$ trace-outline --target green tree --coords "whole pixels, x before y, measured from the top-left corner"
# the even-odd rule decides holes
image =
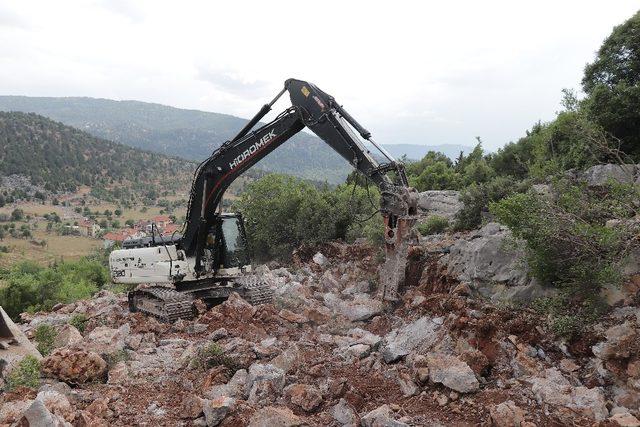
[[[585,104],[590,118],[622,142],[621,150],[636,157],[640,155],[640,12],[637,13],[621,25],[615,27],[612,32],[605,40],[597,53],[595,60],[586,66],[584,76],[582,81],[583,89],[588,96]]]
[[[24,218],[24,212],[22,209],[18,208],[17,208],[13,210],[11,214],[11,220],[14,221],[22,221]]]

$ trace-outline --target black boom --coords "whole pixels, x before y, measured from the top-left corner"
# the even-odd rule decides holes
[[[370,133],[352,118],[332,97],[308,82],[292,79],[285,81],[285,87],[270,103],[265,105],[233,139],[223,144],[198,166],[194,176],[183,235],[180,245],[187,255],[196,257],[196,271],[202,270],[201,261],[207,234],[216,217],[216,209],[225,191],[237,177],[305,127],[310,129],[351,164],[380,187],[382,195],[381,212],[388,226],[394,228],[395,217],[414,213],[407,199],[407,180],[402,163],[395,162],[391,156],[371,139]],[[268,112],[285,91],[289,92],[292,106],[283,112],[271,122],[254,130],[250,131]],[[372,156],[352,129],[377,147],[390,162],[381,165]],[[394,170],[397,183],[393,184],[387,173]]]

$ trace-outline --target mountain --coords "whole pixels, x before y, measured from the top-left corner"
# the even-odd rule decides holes
[[[74,128],[33,113],[11,112],[0,112],[0,175],[9,175],[16,174],[30,176],[32,184],[44,186],[48,191],[72,191],[83,185],[108,189],[116,189],[121,193],[128,188],[144,189],[146,193],[155,186],[164,190],[180,188],[187,185],[195,168],[195,163],[133,148],[96,137]]]
[[[33,112],[83,130],[95,136],[138,148],[191,160],[199,161],[209,156],[213,150],[232,137],[246,124],[247,120],[224,114],[182,109],[157,104],[134,101],[119,101],[89,98],[63,98],[0,96],[0,110]],[[308,179],[336,183],[343,182],[350,171],[349,164],[319,139],[314,136],[301,132],[260,162],[255,168],[267,171],[287,173]]]
[[[173,156],[199,161],[205,158],[222,143],[231,138],[246,124],[247,120],[229,115],[202,111],[182,109],[151,103],[135,101],[119,101],[81,97],[44,97],[0,96],[0,111],[14,111],[33,112],[81,129],[95,136],[138,148]],[[317,137],[301,132],[257,164],[256,168],[267,171],[286,173],[316,181],[327,181],[334,184],[341,183],[351,170],[351,166]],[[461,150],[468,151],[469,147],[444,145],[436,146],[425,146],[405,144],[385,146],[391,153],[398,157],[405,153],[409,159],[421,159],[429,150],[438,149],[454,159]]]

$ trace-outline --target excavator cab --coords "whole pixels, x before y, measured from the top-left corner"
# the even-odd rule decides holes
[[[216,223],[215,228],[215,244],[216,264],[219,269],[241,268],[251,264],[243,218],[240,213],[224,213],[219,215],[219,219]]]

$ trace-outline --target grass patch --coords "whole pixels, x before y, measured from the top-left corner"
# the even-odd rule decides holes
[[[47,356],[54,348],[54,341],[57,335],[56,331],[51,325],[47,324],[41,324],[36,328],[35,332],[34,337],[37,342],[37,349],[43,356]]]
[[[40,385],[40,362],[35,357],[28,355],[21,360],[18,364],[7,376],[5,382],[5,391],[11,391],[21,386],[25,387],[36,388]]]
[[[75,315],[69,320],[69,324],[77,329],[82,333],[85,329],[88,319],[86,315],[81,313],[82,314],[77,314]]]
[[[213,342],[206,345],[198,349],[194,357],[191,362],[191,366],[196,369],[200,369],[204,370],[218,366],[225,366],[234,373],[242,367],[232,358],[224,354],[224,350],[217,343]]]
[[[424,223],[420,223],[417,228],[420,234],[424,236],[434,234],[438,234],[443,232],[449,228],[449,220],[443,216],[433,215],[428,217]]]

